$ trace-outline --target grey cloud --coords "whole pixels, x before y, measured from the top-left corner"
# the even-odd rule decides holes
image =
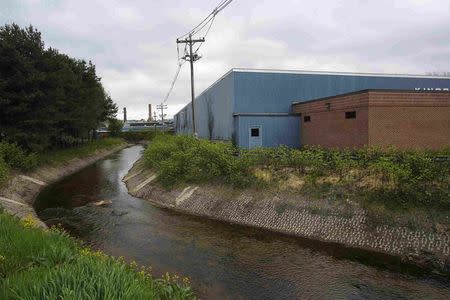
[[[281,68],[317,70],[407,73],[423,73],[437,70],[450,71],[450,19],[448,15],[448,0],[355,0],[337,1],[333,0],[311,1],[296,0],[274,1],[250,1],[236,0],[216,18],[216,22],[201,52],[203,59],[196,63],[196,89],[198,94],[229,69],[235,67]],[[32,24],[42,32],[47,46],[52,46],[72,56],[94,61],[105,86],[121,107],[127,106],[131,118],[141,118],[146,116],[147,103],[156,104],[162,100],[168,89],[176,68],[176,37],[186,32],[207,15],[219,1],[136,0],[132,1],[108,0],[66,0],[62,1],[40,0],[3,0],[0,4],[0,23],[16,22],[23,26]],[[185,66],[168,102],[171,115],[189,101],[189,72]]]

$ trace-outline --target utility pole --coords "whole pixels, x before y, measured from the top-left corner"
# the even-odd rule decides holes
[[[193,53],[193,45],[196,43],[201,42],[205,42],[205,38],[196,39],[192,39],[192,34],[189,34],[189,37],[184,39],[177,39],[177,43],[180,44],[188,44],[189,46],[189,54],[182,59],[189,60],[190,64],[191,76],[191,96],[192,116],[192,120],[193,136],[197,136],[196,128],[195,123],[195,106],[194,102],[195,100],[194,77],[194,62],[200,59],[200,55],[199,57],[196,53]]]
[[[164,118],[165,114],[164,113],[164,109],[167,109],[167,105],[166,105],[162,103],[159,105],[157,105],[157,109],[160,109],[161,110],[161,114],[160,117],[161,115],[162,125],[162,131],[164,132],[165,127],[164,122]]]

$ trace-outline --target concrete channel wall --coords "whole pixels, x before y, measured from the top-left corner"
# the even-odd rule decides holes
[[[333,243],[337,243],[347,247],[357,248],[401,257],[410,262],[448,272],[450,260],[450,237],[448,233],[439,233],[381,224],[373,224],[369,222],[365,211],[355,203],[349,201],[348,205],[340,206],[324,201],[311,201],[299,195],[278,192],[247,190],[238,191],[224,186],[185,186],[167,190],[155,183],[156,175],[149,170],[145,170],[142,160],[137,162],[123,179],[131,195],[150,201],[158,206],[193,215],[259,228],[310,239]]]
[[[44,188],[50,184],[55,182],[84,168],[91,164],[112,154],[128,146],[124,145],[110,150],[99,151],[85,158],[75,158],[65,163],[58,165],[41,167],[29,174],[13,174],[5,186],[0,189],[0,206],[4,208],[10,214],[23,218],[31,216],[39,227],[43,228],[47,228],[46,224],[41,221],[37,216],[33,208],[34,201],[42,190]]]

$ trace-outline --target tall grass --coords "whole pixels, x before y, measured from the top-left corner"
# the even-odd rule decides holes
[[[52,151],[45,153],[39,154],[38,159],[40,165],[47,164],[58,164],[63,163],[71,159],[76,158],[83,158],[93,154],[98,151],[109,149],[122,145],[125,143],[123,139],[119,138],[104,138],[106,139],[93,140],[95,141],[76,147],[70,148]]]
[[[121,259],[117,259],[81,246],[79,242],[71,238],[63,232],[54,229],[46,231],[34,228],[31,218],[21,222],[16,218],[0,212],[0,299],[125,299],[195,299],[187,280],[182,281],[167,275],[160,279],[153,278],[147,269],[138,270],[135,264],[127,264]]]
[[[5,184],[12,169],[24,172],[31,171],[42,165],[50,164],[57,165],[75,158],[81,158],[81,159],[101,150],[110,149],[125,144],[124,140],[120,138],[107,138],[98,140],[76,147],[45,152],[46,153],[28,153],[21,149],[17,144],[4,142],[0,142],[0,187]]]
[[[119,136],[129,142],[133,143],[137,143],[141,141],[150,141],[154,139],[155,137],[163,135],[172,135],[174,134],[173,130],[163,132],[163,131],[159,129],[155,130],[153,129],[149,129],[147,130],[139,131],[135,131],[121,132]]]
[[[393,149],[369,148],[350,150],[333,150],[316,147],[307,147],[300,149],[281,147],[269,149],[239,150],[230,144],[216,143],[185,136],[165,136],[155,138],[146,151],[144,156],[147,166],[155,169],[159,180],[164,186],[171,187],[182,182],[195,183],[213,181],[224,182],[236,187],[276,187],[281,185],[292,176],[306,183],[303,187],[303,191],[319,190],[324,194],[329,190],[339,191],[347,196],[362,196],[368,201],[382,202],[397,208],[406,208],[412,205],[431,207],[450,210],[450,149],[438,151],[404,151]]]

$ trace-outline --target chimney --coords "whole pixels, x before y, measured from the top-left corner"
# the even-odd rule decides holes
[[[150,103],[148,106],[148,114],[149,112],[148,118],[148,122],[149,122],[153,121],[152,114],[152,106]]]
[[[123,120],[125,124],[127,121],[127,110],[125,106],[123,109]]]

